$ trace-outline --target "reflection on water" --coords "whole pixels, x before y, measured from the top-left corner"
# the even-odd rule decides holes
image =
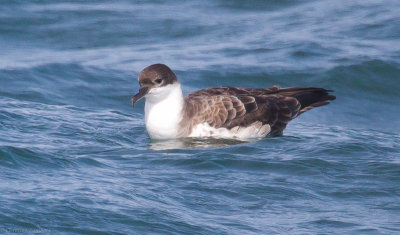
[[[226,139],[206,138],[180,138],[182,139],[160,140],[152,140],[149,144],[149,148],[157,151],[161,150],[180,149],[203,148],[217,148],[249,142],[254,141],[259,139],[252,139],[247,141],[235,139]]]

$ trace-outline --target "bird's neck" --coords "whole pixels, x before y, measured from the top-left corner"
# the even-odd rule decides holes
[[[145,116],[146,128],[148,133],[152,139],[165,139],[174,138],[178,137],[179,133],[179,124],[181,120],[182,114],[182,110],[184,102],[184,98],[182,92],[181,86],[179,83],[175,83],[158,89],[156,92],[148,94],[146,97],[145,108]]]

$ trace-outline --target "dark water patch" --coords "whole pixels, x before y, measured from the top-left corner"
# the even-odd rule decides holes
[[[331,45],[327,45],[317,41],[301,41],[294,43],[291,46],[290,51],[291,57],[292,55],[297,63],[299,59],[302,60],[309,60],[314,62],[315,64],[320,65],[320,69],[325,67],[322,62],[321,64],[321,59],[324,58],[330,57],[331,54],[335,54],[337,52],[337,48]]]
[[[14,168],[32,168],[53,169],[76,166],[75,164],[67,159],[62,158],[50,155],[42,152],[38,152],[38,150],[34,151],[26,149],[9,146],[2,146],[0,149],[1,165],[5,167]]]
[[[0,21],[6,22],[0,30],[8,33],[4,36],[13,37],[19,41],[30,39],[32,45],[64,50],[69,49],[111,47],[139,43],[144,44],[158,42],[165,39],[153,37],[161,34],[164,38],[177,39],[198,36],[214,29],[205,25],[199,25],[198,19],[178,12],[186,11],[192,7],[191,11],[199,14],[198,8],[195,4],[186,2],[175,3],[171,1],[164,3],[158,1],[138,2],[132,3],[124,1],[118,3],[110,1],[91,3],[85,2],[63,3],[49,2],[22,4],[16,4],[6,9],[13,14],[1,16]],[[176,12],[170,15],[169,10],[172,5]],[[153,14],[155,7],[160,9],[159,14]],[[152,25],[151,29],[142,27],[143,24]],[[24,17],[10,17],[10,15],[24,15]],[[30,26],[27,30],[26,25]],[[141,22],[140,24],[134,22]]]
[[[51,104],[60,104],[80,106],[86,105],[92,107],[104,107],[104,105],[116,105],[129,110],[129,102],[130,97],[133,93],[132,88],[123,84],[131,84],[135,80],[131,76],[121,72],[111,71],[107,74],[94,68],[85,68],[76,64],[49,64],[44,66],[40,66],[35,68],[15,70],[4,70],[0,71],[0,76],[4,85],[0,90],[1,95],[13,99]],[[116,87],[113,83],[118,83],[122,85],[121,87]]]
[[[349,200],[357,200],[360,198],[368,199],[366,198],[372,198],[376,199],[382,197],[390,197],[392,194],[392,190],[377,189],[373,188],[366,189],[365,187],[361,188],[357,187],[353,187],[349,189],[347,189],[343,188],[338,191],[325,191],[325,192],[321,194],[329,197],[333,198],[336,200],[340,199]]]
[[[326,219],[322,219],[312,222],[318,225],[326,225],[339,228],[347,227],[351,227],[358,226],[358,224],[345,222],[341,221],[338,221]]]
[[[358,16],[361,18],[360,24],[352,28],[351,32],[348,30],[344,30],[343,33],[350,33],[354,37],[362,39],[368,39],[377,40],[381,39],[383,40],[398,39],[400,35],[399,29],[395,26],[394,22],[400,20],[400,18],[394,15],[395,9],[397,7],[386,7],[377,3],[375,6],[380,11],[371,12],[366,9]],[[398,3],[395,4],[398,6]]]
[[[104,168],[108,168],[111,167],[104,162],[105,161],[100,161],[91,157],[79,157],[74,159],[74,162],[79,165],[83,165],[83,167],[93,167]]]
[[[371,177],[375,177],[380,179],[383,181],[389,180],[394,182],[400,179],[400,163],[388,162],[382,161],[376,160],[378,161],[373,161],[366,163],[366,168],[371,176]]]
[[[330,79],[329,80],[334,88],[338,87],[337,90],[344,90],[350,92],[350,90],[354,93],[349,95],[349,97],[356,95],[360,93],[373,94],[380,100],[393,103],[390,98],[398,97],[398,91],[400,87],[399,83],[397,82],[400,72],[400,65],[396,63],[392,63],[379,60],[374,60],[370,61],[367,61],[360,64],[345,66],[340,66],[328,72],[327,75]],[[356,93],[353,91],[359,91]]]
[[[236,1],[232,1],[220,0],[222,1],[218,1],[218,5],[223,8],[226,8],[232,10],[238,10],[243,11],[247,10],[258,11],[267,11],[281,9],[279,8],[294,6],[301,3],[307,1],[302,1],[294,3],[295,2],[284,0],[286,1],[282,1],[270,0],[266,1],[258,0],[249,2],[247,1],[242,0]]]

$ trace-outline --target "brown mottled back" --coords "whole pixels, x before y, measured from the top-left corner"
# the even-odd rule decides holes
[[[335,96],[327,94],[330,91],[320,88],[288,88],[282,89],[276,86],[264,89],[251,88],[216,87],[201,90],[185,95],[184,114],[181,124],[183,131],[182,135],[187,135],[195,125],[202,123],[207,123],[211,126],[217,128],[223,127],[229,129],[238,126],[242,126],[246,127],[255,122],[260,121],[263,125],[268,124],[271,128],[270,135],[280,135],[288,122],[302,113],[315,107],[328,104],[330,100],[334,100]]]

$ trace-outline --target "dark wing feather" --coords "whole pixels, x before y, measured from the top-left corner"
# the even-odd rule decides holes
[[[221,127],[226,127],[230,126],[232,121],[239,118],[243,118],[247,112],[245,104],[237,97],[233,96],[223,95],[197,96],[189,96],[191,95],[185,97],[184,117],[181,124],[183,132],[182,135],[184,136],[191,132],[191,128],[196,125],[202,123],[208,123],[210,126],[218,128]],[[189,129],[183,129],[184,127]]]
[[[263,125],[269,124],[271,128],[271,135],[280,135],[288,122],[300,114],[312,108],[327,104],[336,97],[328,94],[329,91],[321,88],[290,88],[282,89],[276,86],[264,89],[250,88],[218,87],[201,90],[188,94],[185,98],[185,111],[181,126],[187,128],[183,130],[183,135],[190,133],[192,127],[198,124],[206,122],[211,126],[218,128],[223,127],[230,129],[236,126],[247,126],[255,122],[260,121]]]

